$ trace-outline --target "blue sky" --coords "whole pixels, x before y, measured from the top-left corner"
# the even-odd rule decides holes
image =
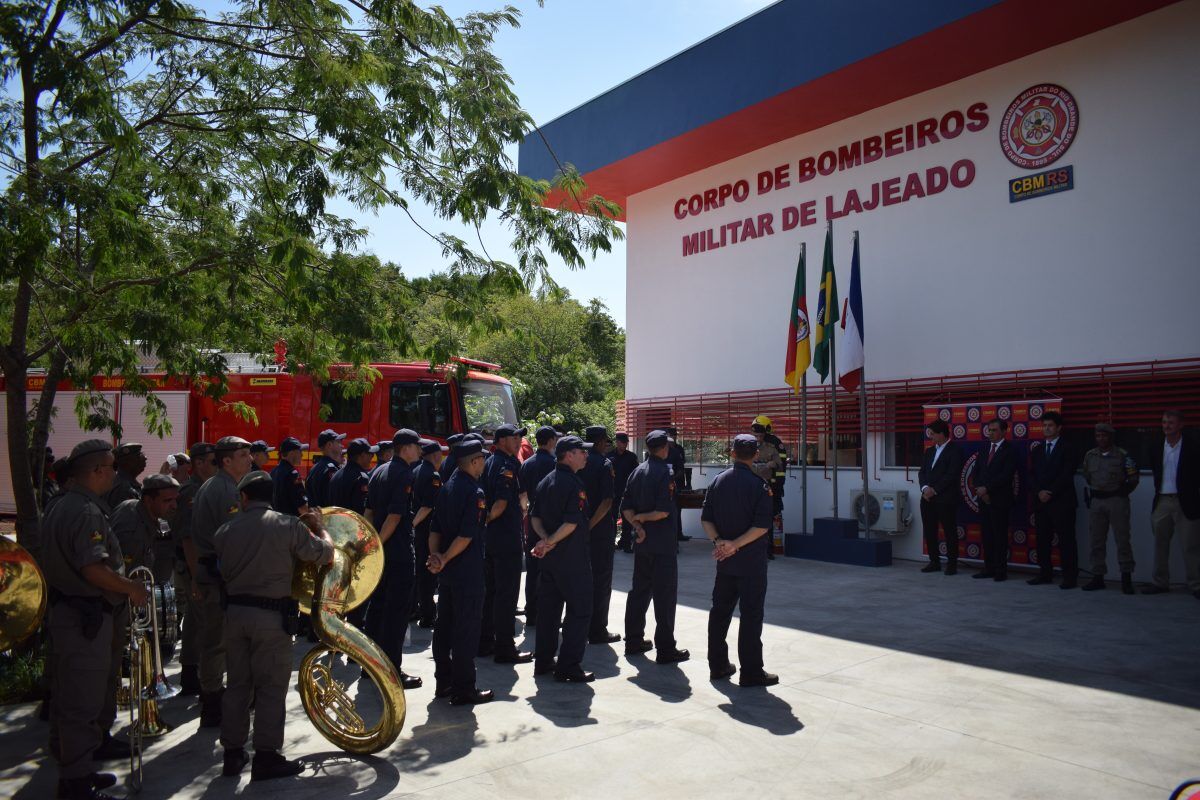
[[[538,124],[545,123],[773,2],[769,0],[548,0],[544,8],[531,1],[514,3],[523,13],[521,28],[501,33],[495,49],[512,77],[520,101]],[[443,269],[444,264],[437,246],[396,210],[385,210],[375,218],[359,219],[372,232],[365,247],[383,259],[401,264],[406,274],[419,275]],[[625,325],[625,251],[623,241],[608,255],[602,255],[582,271],[571,271],[561,264],[552,270],[556,280],[581,301],[601,298],[619,324]],[[441,4],[452,15],[498,7],[502,4],[485,0],[450,0]],[[498,230],[484,230],[484,243],[495,258],[507,258],[506,236]],[[416,214],[419,219],[446,230],[429,215]]]

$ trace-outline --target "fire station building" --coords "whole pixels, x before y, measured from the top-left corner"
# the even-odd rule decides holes
[[[696,488],[719,472],[728,438],[765,413],[790,452],[782,528],[789,534],[812,530],[812,519],[833,514],[833,471],[837,469],[840,516],[850,516],[866,463],[877,535],[891,538],[895,558],[923,559],[916,478],[929,420],[944,418],[968,453],[993,415],[1010,421],[1009,435],[1028,451],[1041,435],[1040,415],[1059,408],[1080,454],[1091,446],[1093,424],[1107,421],[1143,471],[1132,505],[1137,580],[1148,580],[1153,563],[1151,462],[1162,455],[1158,421],[1164,408],[1182,408],[1190,425],[1200,424],[1200,235],[1195,195],[1200,182],[1200,1],[938,0],[914,4],[867,0],[833,3],[782,0],[578,107],[530,135],[519,148],[522,173],[549,180],[563,163],[576,165],[591,190],[622,205],[627,225],[627,379],[620,421],[636,437],[664,424],[678,427]],[[831,384],[810,370],[804,404],[783,381],[797,259],[806,246],[808,310],[815,322],[823,243],[831,222],[839,297],[848,294],[852,235],[860,241],[866,388],[865,426],[858,396],[838,390],[835,439]],[[1013,518],[1012,562],[1034,564],[1032,521]],[[959,536],[969,558],[978,534],[969,508],[963,508]],[[1087,567],[1087,523],[1081,502],[1078,521],[1082,567]],[[807,458],[807,516],[802,515],[800,459]],[[1182,561],[1176,544],[1171,580],[1182,580]],[[685,530],[698,534],[698,514],[686,513]],[[1109,543],[1109,576],[1117,572],[1115,548]]]

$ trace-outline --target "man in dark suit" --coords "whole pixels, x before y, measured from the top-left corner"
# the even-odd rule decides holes
[[[924,573],[941,572],[938,532],[939,524],[945,538],[947,554],[946,575],[956,575],[958,553],[957,512],[960,495],[959,485],[963,462],[962,452],[958,446],[949,439],[949,427],[944,420],[936,420],[929,425],[930,437],[933,443],[925,452],[918,479],[921,490],[920,508],[924,537],[930,563],[921,569]]]
[[[1078,555],[1075,530],[1077,501],[1074,479],[1077,463],[1075,451],[1065,439],[1061,438],[1062,418],[1059,413],[1051,411],[1043,415],[1044,441],[1035,445],[1031,454],[1031,491],[1034,495],[1034,507],[1037,555],[1040,573],[1026,582],[1032,585],[1049,584],[1053,582],[1052,546],[1056,535],[1059,545],[1062,576],[1060,589],[1073,589],[1077,587]]]
[[[1006,421],[996,418],[988,422],[984,428],[989,446],[977,457],[974,483],[981,521],[985,569],[971,577],[981,579],[989,577],[998,582],[1006,580],[1009,537],[1009,520],[1013,503],[1013,482],[1016,466],[1016,460],[1013,445],[1004,439],[1008,426]]]
[[[1152,583],[1142,589],[1142,594],[1157,594],[1169,591],[1169,568],[1171,539],[1177,530],[1182,540],[1187,588],[1200,600],[1200,446],[1183,436],[1183,414],[1176,410],[1167,410],[1162,416],[1164,439],[1161,449],[1152,460],[1155,492],[1152,514],[1152,521],[1155,540],[1155,561]]]

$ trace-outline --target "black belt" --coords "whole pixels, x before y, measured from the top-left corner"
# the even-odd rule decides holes
[[[1107,491],[1092,489],[1091,492],[1092,499],[1106,499],[1114,497],[1121,496],[1121,492],[1119,490],[1111,491]]]
[[[119,606],[110,603],[101,596],[75,596],[65,594],[52,587],[48,587],[48,599],[51,605],[62,602],[80,611],[94,607],[105,613],[113,613]]]
[[[259,596],[242,594],[230,594],[226,601],[228,605],[234,605],[258,608],[265,610],[282,612],[293,602],[292,598],[268,598]]]

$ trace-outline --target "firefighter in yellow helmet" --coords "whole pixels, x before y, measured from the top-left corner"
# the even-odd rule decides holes
[[[772,490],[773,516],[782,515],[782,497],[784,493],[788,455],[784,442],[772,433],[772,420],[768,416],[760,414],[754,418],[751,424],[751,431],[759,442],[759,450],[754,463],[754,471],[766,481]],[[773,559],[773,553],[768,556]]]

